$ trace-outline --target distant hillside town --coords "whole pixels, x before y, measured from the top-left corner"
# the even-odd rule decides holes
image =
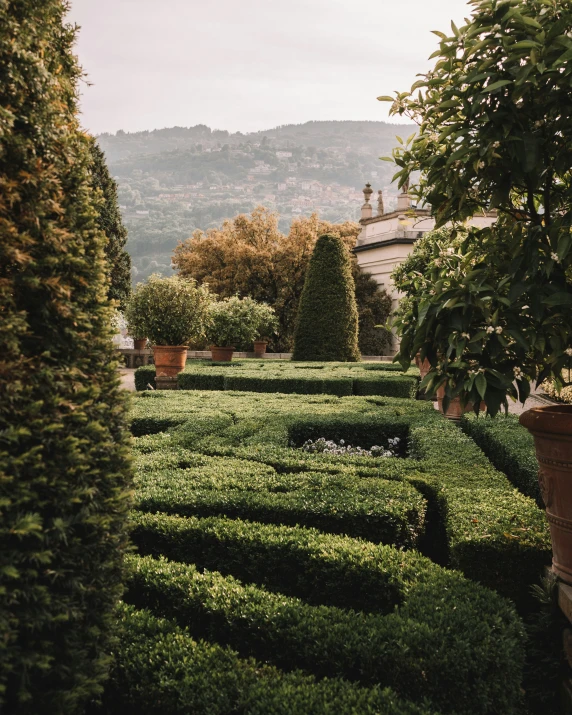
[[[391,210],[397,201],[397,189],[391,183],[393,167],[379,158],[389,154],[396,141],[396,134],[410,134],[410,128],[381,122],[344,122],[334,121],[289,125],[248,135],[211,129],[203,125],[133,133],[102,134],[97,138],[119,187],[120,209],[129,232],[128,249],[132,257],[134,283],[154,272],[169,273],[172,250],[197,229],[206,230],[239,213],[250,213],[258,204],[276,210],[280,216],[280,228],[286,232],[293,218],[318,212],[321,218],[334,222],[359,219],[359,208],[363,198],[361,190],[365,182],[371,182],[383,190],[386,210]]]

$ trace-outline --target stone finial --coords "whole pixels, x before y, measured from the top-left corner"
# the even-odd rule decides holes
[[[384,209],[383,193],[380,189],[378,192],[378,200],[377,205],[378,203],[377,215],[380,216],[384,215],[385,212]]]
[[[412,204],[411,198],[409,194],[410,183],[408,179],[403,186],[401,192],[398,196],[397,211],[405,212],[411,208]]]
[[[369,200],[373,192],[370,184],[366,183],[365,187],[363,190],[365,201],[361,209],[361,220],[372,218],[372,207]]]

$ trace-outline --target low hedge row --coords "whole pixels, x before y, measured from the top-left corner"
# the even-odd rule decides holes
[[[231,363],[225,366],[205,361],[191,361],[178,377],[178,385],[181,390],[246,391],[266,393],[301,394],[330,394],[339,396],[362,395],[375,395],[405,398],[415,397],[419,381],[417,371],[413,369],[406,375],[393,368],[400,366],[358,365],[352,369],[345,363],[311,365],[292,363],[288,361],[254,361]],[[155,366],[144,366],[135,371],[136,390],[147,390],[149,385],[155,386]]]
[[[325,531],[364,537],[376,543],[394,544],[404,548],[414,548],[423,532],[426,502],[419,492],[407,483],[373,478],[356,479],[348,475],[308,472],[281,475],[268,465],[242,460],[218,457],[203,458],[198,465],[188,461],[184,468],[147,463],[140,464],[137,472],[135,505],[139,510],[185,515],[210,516],[224,515],[255,520],[264,523],[299,524],[316,527]]]
[[[363,715],[439,715],[434,709],[417,705],[400,698],[390,690],[377,687],[365,689],[339,679],[317,679],[299,672],[285,673],[251,659],[243,659],[230,649],[194,640],[187,630],[166,619],[158,618],[148,611],[122,605],[120,612],[122,631],[111,674],[99,712],[109,715],[185,715],[191,713],[204,713],[210,715],[228,715],[233,712],[248,715],[291,715],[295,713],[311,713],[315,715],[332,715],[336,713],[359,713]]]
[[[146,557],[129,557],[126,601],[138,607],[149,608],[157,615],[174,619],[194,636],[234,648],[244,657],[253,657],[286,670],[302,669],[318,677],[342,677],[366,685],[389,686],[402,696],[420,704],[428,698],[434,707],[444,713],[499,714],[522,713],[520,681],[523,662],[523,629],[511,606],[493,593],[427,561],[425,574],[420,564],[421,582],[410,585],[403,603],[389,615],[358,613],[329,606],[312,606],[299,599],[274,593],[215,572],[200,573],[195,566]]]
[[[396,434],[408,423],[409,459],[360,460],[359,468],[349,458],[336,458],[338,464],[348,464],[348,470],[376,469],[379,478],[408,481],[427,500],[426,531],[420,547],[440,563],[452,565],[470,577],[512,598],[523,612],[531,607],[530,585],[538,582],[544,565],[550,563],[550,540],[544,516],[533,501],[516,491],[504,475],[493,468],[480,449],[455,426],[440,416],[429,403],[385,398],[277,395],[272,397],[248,393],[173,392],[157,398],[158,393],[144,393],[135,399],[134,428],[139,431],[143,420],[162,420],[168,416],[187,421],[170,432],[169,444],[180,444],[204,453],[230,456],[271,465],[283,473],[311,471],[332,474],[331,459],[287,449],[294,424],[308,424],[312,421],[335,424],[338,436],[344,432],[364,438],[369,424],[372,430],[386,429],[393,419]],[[146,437],[150,450],[161,449],[161,437]]]
[[[538,463],[536,459],[533,436],[520,424],[516,415],[499,415],[495,419],[479,418],[472,415],[463,417],[461,424],[463,431],[475,441],[495,467],[507,475],[512,484],[527,496],[534,498],[539,506],[543,506],[538,483]]]

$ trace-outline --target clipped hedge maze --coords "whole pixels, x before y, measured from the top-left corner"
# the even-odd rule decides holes
[[[132,537],[139,553],[129,558],[129,576],[122,619],[124,634],[104,702],[107,713],[133,711],[147,703],[165,703],[169,712],[306,712],[506,714],[522,712],[522,677],[525,643],[523,626],[508,595],[524,613],[530,605],[529,590],[550,558],[549,538],[541,511],[488,462],[475,443],[426,403],[387,398],[183,391],[142,393],[134,399],[132,429],[136,438],[137,472]],[[390,458],[310,454],[300,449],[305,440],[320,436],[368,448],[398,435],[404,447],[401,456]]]
[[[182,390],[208,390],[245,391],[292,394],[330,394],[340,396],[363,395],[375,395],[404,398],[416,397],[420,373],[414,367],[405,375],[398,365],[379,363],[338,363],[294,362],[287,360],[255,360],[249,359],[223,363],[194,360],[188,361],[185,369],[178,377],[178,387]],[[149,383],[154,386],[155,366],[145,366],[137,369],[134,377],[137,391],[146,390]]]

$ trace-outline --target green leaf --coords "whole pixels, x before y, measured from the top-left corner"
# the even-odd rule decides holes
[[[520,41],[510,46],[510,50],[531,49],[535,49],[541,47],[540,43],[530,40],[523,40],[525,41]]]
[[[572,305],[572,293],[564,292],[558,292],[549,296],[542,301],[543,304],[550,306],[567,306]]]
[[[479,372],[475,380],[475,385],[481,398],[484,399],[487,387],[487,381],[485,375]]]
[[[489,93],[507,85],[512,84],[512,80],[499,80],[488,86],[484,88],[483,87],[483,92],[485,92]]]
[[[377,97],[378,102],[379,101],[386,102],[391,102],[393,103],[395,101],[395,97],[387,96],[381,96]]]

